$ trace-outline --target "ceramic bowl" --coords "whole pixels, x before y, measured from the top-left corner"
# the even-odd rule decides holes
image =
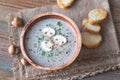
[[[48,13],[39,14],[41,15],[36,16],[29,21],[27,23],[23,29],[23,30],[21,34],[20,41],[20,45],[22,53],[25,59],[32,65],[36,68],[44,70],[56,70],[64,68],[71,64],[77,57],[79,55],[81,48],[81,35],[77,25],[69,18],[66,16],[58,13],[50,12],[46,12]],[[45,51],[46,54],[43,54],[48,56],[45,56],[46,58],[42,60],[42,58],[45,58],[42,56],[40,56],[37,61],[37,54],[39,56],[37,52],[35,54],[31,53],[28,51],[27,50],[27,44],[26,39],[28,38],[26,38],[28,34],[29,36],[30,32],[32,36],[31,36],[33,40],[34,40],[34,31],[32,34],[32,29],[34,29],[34,25],[40,22],[45,19],[51,19],[49,18],[53,18],[64,21],[65,23],[69,25],[68,28],[71,28],[73,31],[75,35],[74,41],[75,40],[76,40],[75,47],[74,46],[70,49],[72,50],[73,49],[75,50],[70,54],[68,54],[72,56],[68,59],[67,57],[66,54],[64,55],[63,53],[62,55],[64,58],[63,60],[61,59],[60,58],[61,63],[59,61],[57,62],[56,63],[56,66],[52,65],[52,60],[54,59],[54,57],[52,58],[50,56],[50,61],[51,63],[50,63],[52,66],[46,64],[49,64],[49,63],[45,64],[45,59],[48,59],[49,53],[48,55]],[[30,41],[28,41],[29,46],[28,47],[30,47],[31,45],[31,49],[32,47],[31,43],[34,43],[35,41],[32,42],[32,39],[30,43]],[[59,57],[57,58],[55,57],[56,58],[55,60],[59,59]],[[61,64],[59,65],[57,65],[57,63],[59,63]],[[33,56],[36,57],[36,59],[34,58],[33,57]],[[37,33],[36,31],[36,35],[38,35]],[[42,54],[39,52],[38,50],[39,54]],[[70,44],[68,43],[67,43],[68,45]],[[58,50],[59,52],[59,47]],[[65,57],[65,56],[66,56],[66,59]],[[63,61],[63,63],[61,62]],[[67,47],[66,48],[67,50]],[[44,66],[45,65],[47,66]]]

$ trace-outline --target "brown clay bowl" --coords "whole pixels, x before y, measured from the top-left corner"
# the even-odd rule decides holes
[[[81,35],[79,30],[76,24],[69,18],[61,14],[52,12],[48,12],[48,13],[41,14],[37,16],[36,16],[29,21],[28,22],[25,26],[21,34],[20,41],[20,45],[22,53],[25,59],[32,65],[36,68],[44,70],[56,70],[64,68],[71,64],[77,57],[79,55],[81,48]],[[62,20],[71,26],[68,27],[71,27],[73,29],[76,36],[76,46],[73,56],[69,59],[71,60],[69,60],[65,63],[59,66],[48,67],[44,66],[41,65],[36,62],[35,61],[34,59],[33,61],[29,55],[29,52],[27,52],[25,42],[27,32],[29,32],[35,23],[36,24],[38,22],[39,22],[44,19],[48,19],[46,18],[54,18]]]

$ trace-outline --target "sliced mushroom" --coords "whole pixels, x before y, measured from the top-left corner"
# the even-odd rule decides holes
[[[66,42],[67,44],[67,40],[66,37],[65,37],[61,35],[57,35],[53,37],[53,42],[58,45],[60,45],[60,46],[65,44]]]
[[[44,28],[42,31],[42,32],[45,36],[49,38],[55,35],[55,30],[53,28],[47,27],[48,28]]]
[[[48,52],[52,51],[53,47],[53,45],[54,45],[52,41],[48,40],[44,40],[46,41],[41,42],[41,47],[44,51]]]

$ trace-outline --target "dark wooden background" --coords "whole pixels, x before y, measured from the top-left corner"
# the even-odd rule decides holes
[[[1,21],[0,24],[0,80],[11,80],[12,78],[12,70],[11,72],[12,64],[12,56],[11,58],[9,54],[8,56],[7,50],[9,42],[8,35],[7,25],[6,23]],[[1,14],[7,14],[7,9],[9,13],[10,12],[16,12],[23,9],[28,8],[32,8],[40,6],[44,6],[48,4],[53,5],[51,4],[56,4],[56,0],[0,0],[0,7],[2,10]],[[109,0],[111,10],[113,18],[114,23],[116,28],[119,27],[120,27],[120,0]],[[98,74],[98,75],[88,78],[84,79],[85,80],[120,80],[120,70],[116,70],[118,71],[110,71],[102,74]]]

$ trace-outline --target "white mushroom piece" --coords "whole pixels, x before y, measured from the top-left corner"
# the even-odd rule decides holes
[[[52,41],[48,40],[44,40],[46,41],[41,42],[41,47],[44,51],[48,52],[52,51],[53,47],[53,45],[54,45]]]
[[[55,30],[53,28],[47,27],[48,28],[44,28],[42,31],[43,35],[49,38],[50,38],[55,35]]]
[[[53,37],[53,42],[58,45],[61,46],[65,44],[66,42],[67,44],[67,41],[66,37],[65,37],[61,35],[57,35]]]

